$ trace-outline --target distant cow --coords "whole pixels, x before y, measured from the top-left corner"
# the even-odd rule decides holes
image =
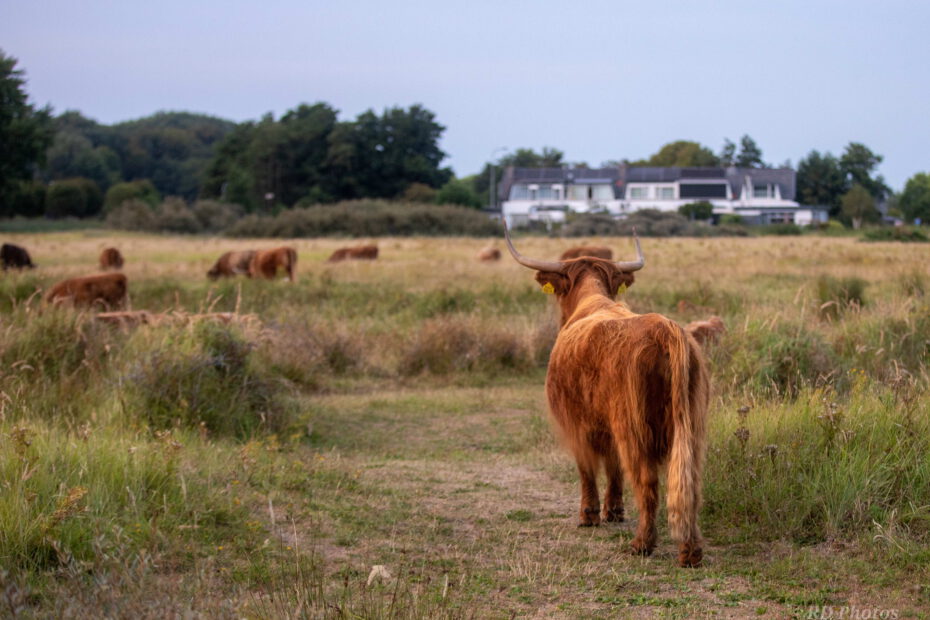
[[[121,306],[125,300],[127,293],[127,277],[121,273],[107,273],[65,280],[54,285],[46,296],[46,301],[52,303],[65,303],[69,302],[76,306],[86,306],[101,305],[108,308]]]
[[[102,270],[115,269],[121,269],[125,263],[122,255],[119,250],[113,247],[103,249],[99,257],[99,263]]]
[[[372,260],[377,259],[379,252],[378,245],[363,245],[351,247],[341,248],[337,250],[329,257],[328,262],[337,262],[349,259],[361,259]]]
[[[694,321],[686,325],[685,329],[699,344],[703,345],[714,341],[727,331],[722,319],[718,316],[713,316],[708,319],[701,321]]]
[[[603,246],[578,246],[566,250],[559,259],[563,261],[578,258],[583,256],[601,258],[608,260],[612,260],[613,254],[611,249]]]
[[[483,249],[479,252],[477,256],[479,260],[488,262],[500,260],[501,256],[501,253],[499,249],[491,247],[488,247]]]
[[[296,267],[297,257],[296,249],[292,247],[281,247],[269,250],[261,250],[255,251],[249,264],[248,275],[252,278],[274,279],[279,269],[283,269],[287,274],[289,280],[293,282],[295,278],[294,273]]]
[[[249,275],[249,266],[255,253],[252,249],[242,251],[232,251],[222,254],[211,269],[207,273],[208,279],[215,280],[221,277],[229,277],[237,275]]]
[[[25,248],[12,244],[4,243],[0,249],[0,262],[2,262],[2,267],[4,271],[10,268],[15,268],[19,269],[26,268],[34,268],[35,266],[32,262],[28,252]]]

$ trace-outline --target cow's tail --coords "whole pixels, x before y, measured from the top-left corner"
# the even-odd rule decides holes
[[[702,358],[693,351],[687,336],[681,327],[673,323],[669,327],[669,348],[672,433],[668,474],[667,513],[671,535],[676,541],[700,544],[701,537],[697,517],[701,502],[701,474],[704,452],[704,421],[707,404],[707,379]]]

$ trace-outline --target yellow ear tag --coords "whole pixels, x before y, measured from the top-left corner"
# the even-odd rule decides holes
[[[542,286],[542,291],[547,294],[553,294],[554,292],[554,286],[550,283],[548,282]]]
[[[627,288],[628,288],[626,284],[624,283],[619,286],[619,287],[617,291],[617,296],[619,296],[626,292]]]

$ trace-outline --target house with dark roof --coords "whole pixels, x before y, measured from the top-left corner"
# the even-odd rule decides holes
[[[506,168],[498,189],[502,213],[510,225],[517,226],[533,221],[563,222],[569,212],[584,213],[600,212],[622,217],[642,209],[657,209],[663,211],[677,211],[680,206],[691,202],[706,201],[712,204],[715,217],[727,214],[740,215],[748,224],[791,223],[807,225],[827,220],[827,208],[803,206],[796,202],[796,172],[788,168],[641,167],[624,165],[599,169],[577,168]]]

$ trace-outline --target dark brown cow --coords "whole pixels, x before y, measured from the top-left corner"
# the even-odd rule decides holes
[[[338,249],[329,257],[328,262],[337,262],[349,259],[374,260],[378,258],[379,250],[377,245],[363,245]]]
[[[701,501],[701,475],[705,446],[705,422],[709,398],[709,378],[700,347],[677,323],[659,314],[636,315],[624,303],[615,301],[616,295],[634,282],[633,272],[643,267],[644,259],[636,237],[637,261],[615,262],[597,258],[580,258],[568,261],[542,261],[523,257],[514,249],[505,226],[505,237],[511,253],[518,262],[537,271],[536,278],[546,292],[554,292],[561,308],[561,328],[550,357],[545,387],[551,411],[576,462],[581,481],[580,526],[598,525],[602,519],[596,479],[602,464],[608,477],[603,516],[606,521],[623,521],[622,483],[624,474],[633,487],[640,517],[632,548],[635,553],[647,555],[653,551],[657,538],[655,521],[658,499],[659,468],[668,461],[667,509],[671,534],[678,542],[678,561],[681,566],[699,566],[702,560],[701,537],[697,519]]]
[[[577,246],[567,250],[561,255],[560,260],[564,261],[582,257],[593,257],[602,258],[606,260],[612,260],[613,254],[611,249],[603,246]]]
[[[295,278],[294,271],[296,267],[297,257],[296,249],[292,247],[281,247],[269,250],[257,250],[250,261],[248,273],[249,277],[256,278],[274,279],[279,269],[283,269],[287,274],[289,280],[293,282]]]
[[[700,321],[694,321],[686,325],[685,329],[699,344],[704,345],[715,341],[726,332],[726,328],[722,320],[719,316],[712,316],[706,320]]]
[[[215,280],[221,277],[229,277],[237,275],[249,275],[249,267],[255,252],[251,250],[243,251],[232,251],[224,253],[207,273],[208,279]]]
[[[121,269],[125,263],[122,255],[117,248],[111,247],[103,249],[99,257],[100,266],[102,270],[115,269]]]
[[[482,249],[477,256],[479,260],[488,262],[501,260],[501,253],[499,249],[491,247]]]
[[[29,253],[25,248],[12,244],[4,243],[0,249],[0,262],[2,262],[2,269],[5,271],[10,268],[22,269],[23,268],[36,268],[32,262]]]
[[[87,306],[100,305],[108,308],[121,306],[125,300],[127,293],[127,277],[121,273],[107,273],[65,280],[54,285],[46,295],[46,301],[50,303],[70,303],[76,306]]]

